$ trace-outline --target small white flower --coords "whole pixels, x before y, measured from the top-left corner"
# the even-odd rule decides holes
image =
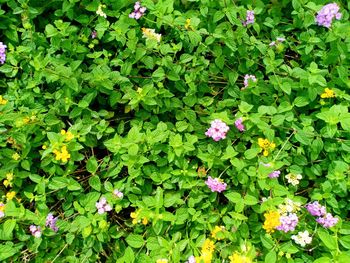
[[[310,244],[312,241],[312,237],[310,236],[308,231],[307,230],[303,232],[298,232],[298,235],[292,235],[291,238],[292,239],[294,240],[296,244],[298,244],[303,247],[305,247],[306,244]]]
[[[102,17],[107,18],[107,15],[103,12],[102,7],[107,7],[104,5],[100,4],[98,7],[97,12],[96,10],[96,14]]]
[[[155,30],[153,29],[146,28],[142,28],[143,36],[143,38],[150,39],[154,39],[158,42],[162,41],[161,40],[161,34],[155,33]]]
[[[290,183],[294,186],[298,185],[299,184],[299,180],[303,179],[302,178],[302,175],[300,174],[296,174],[298,175],[291,173],[287,174],[285,177],[288,181],[288,183]]]

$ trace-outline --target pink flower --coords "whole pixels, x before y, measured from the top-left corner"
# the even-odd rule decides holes
[[[29,228],[30,231],[33,236],[37,238],[40,238],[42,233],[41,234],[41,230],[40,226],[33,225],[32,224]]]
[[[278,170],[272,172],[267,176],[270,178],[278,178],[281,172]]]
[[[326,210],[325,206],[320,205],[317,200],[312,203],[310,203],[306,205],[305,206],[309,213],[313,216],[319,216],[317,217],[324,216],[326,214]]]
[[[243,119],[241,118],[239,118],[235,121],[235,125],[237,129],[241,132],[245,131],[245,127],[242,122],[243,122]]]
[[[247,9],[246,16],[246,20],[241,23],[245,26],[247,26],[249,24],[253,24],[255,22],[255,18],[254,11],[248,10]]]
[[[211,126],[207,131],[205,134],[207,136],[213,138],[214,141],[218,141],[226,138],[226,134],[229,130],[229,128],[225,123],[218,119],[215,119],[215,120],[211,122]]]
[[[57,232],[58,230],[58,226],[57,228],[56,223],[58,218],[53,217],[52,213],[49,213],[47,216],[46,220],[46,224],[45,225],[50,227],[53,231]]]
[[[226,190],[227,184],[222,181],[221,179],[217,178],[212,178],[210,175],[205,183],[211,190],[213,192],[217,192],[221,193],[222,191]]]
[[[116,188],[113,192],[114,195],[119,198],[123,198],[123,196],[124,196],[122,192],[117,189]]]
[[[108,204],[106,199],[105,197],[101,197],[99,201],[100,202],[96,202],[96,208],[98,209],[98,213],[101,214],[103,214],[104,213],[112,210],[112,207]]]
[[[247,88],[249,84],[249,80],[254,81],[252,82],[257,82],[257,80],[255,76],[253,75],[246,74],[244,77],[244,88]]]
[[[339,219],[335,217],[331,216],[333,215],[329,213],[327,213],[322,217],[320,217],[315,220],[323,226],[323,227],[328,228],[332,227],[337,224]]]

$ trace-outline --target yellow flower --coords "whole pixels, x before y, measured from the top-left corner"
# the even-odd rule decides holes
[[[20,159],[20,155],[18,153],[14,153],[12,156],[13,159],[17,161]]]
[[[204,252],[208,252],[213,253],[215,248],[214,242],[212,240],[208,239],[206,239],[202,246],[202,254],[204,254]]]
[[[264,156],[268,156],[269,155],[269,151],[270,151],[274,150],[276,146],[275,143],[271,142],[267,139],[265,139],[259,138],[258,140],[258,144],[261,149],[263,150],[263,154]]]
[[[166,259],[159,259],[155,262],[158,263],[168,263],[168,260]]]
[[[0,212],[3,212],[5,208],[5,204],[1,202],[0,203]]]
[[[10,193],[9,191],[6,195],[7,201],[11,200],[15,197],[16,193],[17,192],[12,191]]]
[[[276,227],[280,225],[280,214],[276,211],[271,211],[264,214],[265,220],[263,227],[266,231],[268,233],[272,233],[274,232]]]
[[[194,258],[196,259],[196,263],[198,262],[199,263],[211,263],[212,257],[212,253],[209,252],[209,251],[205,251],[207,252],[201,253],[203,254],[199,257]]]
[[[184,26],[186,30],[191,29],[191,19],[186,19],[186,22]]]
[[[142,224],[145,225],[149,224],[148,223],[148,220],[145,216],[142,220]]]
[[[7,100],[5,98],[4,100],[1,94],[0,96],[0,105],[6,105],[7,104]]]
[[[324,93],[321,94],[321,98],[331,98],[335,97],[335,93],[332,89],[326,88],[324,89]]]
[[[45,149],[43,150],[47,149],[47,146],[46,145],[42,145],[42,149]]]
[[[250,263],[252,262],[250,258],[241,255],[236,252],[234,253],[233,254],[233,255],[228,258],[231,260],[230,263]]]
[[[53,152],[56,156],[55,155],[55,159],[59,161],[60,159],[63,162],[67,162],[70,157],[71,157],[68,151],[67,152],[67,148],[66,146],[62,146],[61,151],[55,150],[53,150]]]
[[[23,123],[28,124],[29,123],[31,119],[29,117],[25,117],[24,119],[23,117]]]
[[[219,240],[223,239],[222,233],[220,236],[220,232],[221,234],[225,229],[225,227],[223,226],[215,226],[215,227],[211,232],[212,239],[213,238],[217,240]],[[216,235],[219,234],[219,236]]]
[[[8,186],[12,187],[13,173],[7,173],[6,176],[6,178],[3,183],[5,187],[9,187]]]
[[[70,141],[74,138],[74,135],[69,131],[66,132],[63,128],[61,131],[61,135],[62,135],[65,137],[65,141],[69,142]]]

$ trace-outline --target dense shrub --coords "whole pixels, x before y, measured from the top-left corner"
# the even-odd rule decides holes
[[[350,115],[348,111],[350,82],[349,75],[350,44],[349,1],[338,1],[332,5],[324,0],[239,1],[221,0],[145,0],[138,4],[128,0],[0,0],[0,63],[4,62],[0,67],[0,196],[0,261],[5,262],[128,262],[242,262],[347,262],[350,255],[350,224],[347,220],[349,207]]]

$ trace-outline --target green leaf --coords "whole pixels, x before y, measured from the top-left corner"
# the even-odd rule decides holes
[[[13,231],[16,225],[16,220],[14,219],[8,219],[10,220],[6,220],[2,225],[2,227],[0,233],[0,240],[11,240],[13,237]]]
[[[101,182],[99,176],[95,175],[89,178],[89,184],[91,187],[97,191],[100,191],[101,189]]]
[[[337,248],[337,242],[336,237],[330,235],[326,230],[322,229],[318,229],[317,233],[322,242],[328,249],[332,250],[336,250]]]
[[[98,163],[95,157],[96,156],[93,156],[89,158],[87,162],[86,167],[87,171],[93,174],[97,171],[98,165]]]
[[[144,241],[142,236],[141,235],[131,234],[127,236],[126,241],[131,247],[135,248],[139,248],[143,246],[145,242]]]
[[[0,257],[0,261],[2,261],[12,256],[17,253],[17,249],[12,245],[14,244],[7,244],[3,245],[0,245],[0,252],[1,250]]]
[[[272,250],[273,251],[270,251],[267,255],[266,253],[265,259],[265,263],[275,263],[277,259],[277,257],[276,252]]]

